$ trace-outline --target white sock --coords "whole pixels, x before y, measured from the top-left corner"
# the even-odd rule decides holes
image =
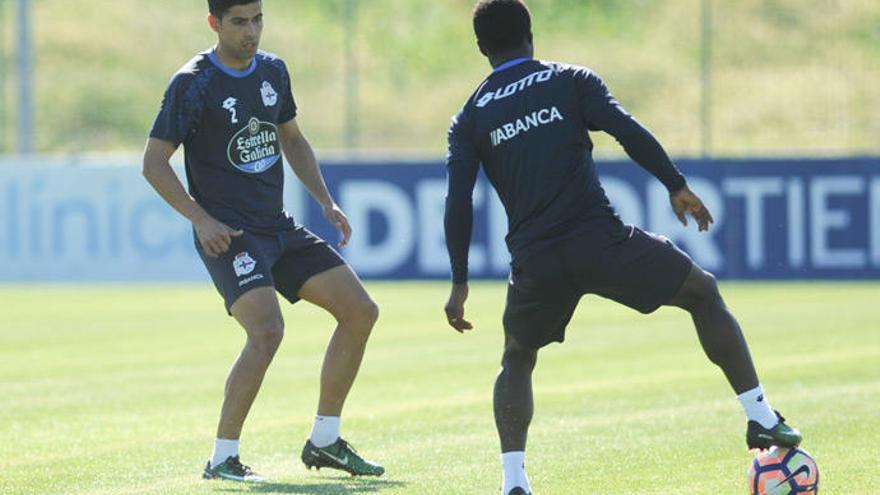
[[[755,421],[765,428],[771,429],[778,424],[778,419],[765,396],[762,387],[760,386],[747,391],[737,396],[743,407],[746,415],[749,420]]]
[[[230,439],[215,438],[215,444],[212,456],[211,467],[213,468],[222,463],[229,457],[239,456],[239,439],[232,440]]]
[[[315,419],[310,437],[310,441],[317,447],[325,447],[331,445],[341,436],[340,431],[340,417],[336,416],[323,416],[317,415]]]
[[[525,456],[525,452],[521,451],[506,452],[501,454],[501,458],[503,470],[502,494],[506,495],[512,490],[517,487],[522,487],[527,493],[531,493],[531,489],[524,465]]]

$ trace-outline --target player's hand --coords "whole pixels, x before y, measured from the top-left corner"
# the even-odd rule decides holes
[[[323,213],[326,219],[338,229],[342,234],[342,238],[337,245],[339,247],[345,247],[348,243],[351,236],[352,229],[345,214],[334,202],[327,206],[322,206]]]
[[[218,221],[206,213],[203,217],[193,222],[197,237],[205,254],[214,259],[228,250],[233,238],[243,235],[244,231],[233,229],[223,223]]]
[[[673,209],[677,217],[683,226],[687,227],[687,214],[691,215],[697,223],[699,231],[708,231],[710,224],[714,223],[714,219],[699,197],[694,193],[685,185],[683,188],[670,194],[670,201]]]
[[[474,327],[470,322],[464,319],[464,304],[468,296],[468,284],[466,283],[453,284],[449,299],[444,309],[450,326],[460,333],[464,333],[465,330],[470,330]]]

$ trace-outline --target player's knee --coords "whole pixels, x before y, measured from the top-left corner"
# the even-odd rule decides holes
[[[704,270],[702,273],[699,296],[700,302],[705,305],[720,305],[722,301],[716,277],[711,273]]]
[[[356,318],[371,329],[378,319],[379,315],[379,309],[377,304],[371,299],[368,297],[360,301],[356,310],[357,312]]]
[[[502,372],[507,371],[521,370],[530,371],[534,369],[537,359],[537,350],[526,348],[520,345],[514,339],[508,339],[505,345],[504,352],[502,358]]]
[[[337,318],[340,323],[358,329],[367,336],[379,317],[379,309],[377,304],[367,296],[359,299],[356,303],[348,305],[344,311]]]
[[[363,310],[363,316],[367,322],[368,321],[371,328],[378,320],[380,311],[378,306],[372,299],[368,299],[365,304]]]
[[[264,323],[252,329],[249,333],[249,339],[254,348],[259,352],[270,357],[274,355],[280,345],[284,335],[284,323],[282,319],[277,320]]]
[[[688,282],[688,288],[683,307],[692,312],[700,312],[714,309],[723,306],[723,303],[718,286],[717,280],[713,274],[707,271],[701,269],[694,272],[694,274]]]

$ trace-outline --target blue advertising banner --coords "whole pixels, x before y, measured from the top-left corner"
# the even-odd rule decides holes
[[[632,162],[607,162],[598,164],[602,184],[623,221],[667,236],[688,252],[700,265],[723,278],[752,279],[859,279],[880,278],[880,160],[873,158],[829,160],[687,160],[678,162],[694,191],[700,195],[716,219],[709,233],[698,233],[695,224],[683,229],[671,211],[665,187]],[[358,230],[345,254],[362,275],[385,278],[447,278],[448,264],[443,233],[445,171],[442,164],[403,164],[339,165],[324,168],[328,185]],[[506,276],[510,259],[503,240],[507,227],[504,209],[486,180],[481,177],[474,194],[475,218],[470,264],[472,278],[493,278]],[[338,236],[321,219],[319,211],[309,210],[304,221],[329,240]]]
[[[57,166],[28,163],[21,166],[6,165],[0,168],[0,256],[4,261],[0,267],[0,281],[139,281],[200,280],[206,277],[206,272],[194,250],[191,227],[148,186],[136,166]]]
[[[625,222],[668,236],[705,268],[724,278],[751,279],[880,279],[880,158],[807,160],[724,160],[679,162],[693,189],[703,198],[717,221],[709,233],[698,233],[693,224],[684,229],[672,214],[665,189],[652,177],[631,162],[600,162],[598,171],[609,198]],[[38,163],[0,165],[0,282],[37,281],[156,281],[207,280],[207,274],[194,250],[191,226],[163,202],[133,166],[58,166]],[[323,169],[327,184],[353,224],[354,237],[342,252],[360,274],[370,278],[401,279],[448,278],[449,269],[443,232],[445,168],[439,163],[382,163],[326,164]],[[507,226],[504,210],[487,181],[481,178],[474,193],[475,223],[470,262],[472,278],[499,278],[507,276],[510,260],[504,242]],[[339,237],[295,180],[288,178],[285,203],[297,219],[332,242]]]

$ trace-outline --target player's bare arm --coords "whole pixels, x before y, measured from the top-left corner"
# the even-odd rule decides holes
[[[351,227],[345,214],[333,199],[328,190],[312,147],[298,125],[295,118],[279,125],[282,149],[285,156],[292,169],[314,199],[321,205],[325,218],[339,230],[343,237],[337,246],[342,247],[348,244],[351,234]]]
[[[714,219],[708,209],[697,195],[691,191],[687,185],[669,194],[671,205],[677,217],[683,226],[687,227],[687,214],[691,215],[697,222],[699,231],[708,231],[710,224],[714,223]]]
[[[207,254],[212,257],[216,257],[228,250],[232,238],[242,235],[242,231],[233,229],[211,217],[192,197],[185,189],[170,165],[169,160],[178,147],[169,141],[153,138],[149,138],[144,154],[142,172],[145,178],[166,202],[193,224],[200,243]]]

